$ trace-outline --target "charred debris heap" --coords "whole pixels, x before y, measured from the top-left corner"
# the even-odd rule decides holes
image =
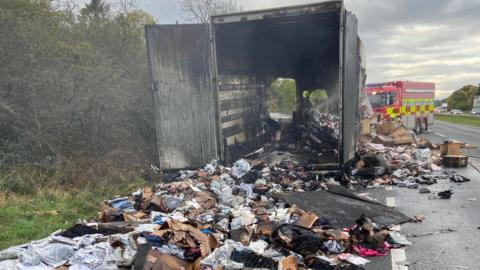
[[[142,188],[126,196],[120,196],[103,202],[98,220],[80,221],[69,229],[55,232],[47,238],[0,251],[0,268],[5,269],[36,267],[40,269],[242,269],[362,269],[372,256],[385,256],[391,249],[411,245],[406,237],[390,229],[392,225],[413,221],[413,219],[368,197],[359,195],[340,185],[332,178],[324,176],[287,157],[279,163],[241,159],[229,167],[212,162],[197,170],[183,170],[162,175],[162,183]],[[440,172],[441,152],[436,153],[435,146],[396,125],[395,132],[401,129],[405,136],[411,136],[411,142],[392,147],[363,141],[347,183],[350,188],[373,187],[381,185],[395,185],[413,188],[434,184],[438,181],[464,182],[469,180],[452,172]],[[306,125],[308,132],[329,140],[335,137],[335,124],[318,124],[318,114],[312,118],[317,124]],[[446,199],[453,195],[450,190],[436,196]],[[316,143],[308,144],[314,149]]]

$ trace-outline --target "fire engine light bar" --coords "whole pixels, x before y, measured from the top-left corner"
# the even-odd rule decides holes
[[[432,89],[406,89],[405,92],[410,93],[430,93],[436,91]]]

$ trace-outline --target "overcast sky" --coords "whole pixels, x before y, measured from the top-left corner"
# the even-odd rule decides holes
[[[366,48],[367,54],[367,64],[368,82],[377,82],[397,80],[404,80],[431,81],[437,84],[437,98],[444,98],[453,90],[457,89],[466,84],[480,84],[480,0],[345,0],[347,9],[351,10],[358,18],[360,35]],[[178,0],[137,0],[138,6],[156,17],[158,23],[172,23],[185,21]],[[244,10],[258,9],[314,2],[319,1],[307,0],[237,0]]]

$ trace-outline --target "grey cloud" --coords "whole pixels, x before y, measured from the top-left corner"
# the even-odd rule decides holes
[[[359,31],[367,52],[367,62],[368,82],[375,82],[397,80],[415,80],[432,81],[437,84],[438,96],[443,97],[450,91],[459,88],[465,84],[476,84],[480,82],[480,32],[480,5],[479,0],[345,0],[347,8],[355,14],[359,20]],[[156,16],[161,23],[173,23],[177,20],[182,21],[179,0],[138,0],[140,6]],[[316,2],[315,0],[237,0],[244,10],[260,9]]]

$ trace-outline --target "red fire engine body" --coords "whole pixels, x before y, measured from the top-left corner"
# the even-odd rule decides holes
[[[428,126],[433,124],[434,101],[435,95],[435,84],[426,82],[395,81],[397,82],[392,82],[368,84],[364,90],[370,101],[374,112],[378,113],[386,120],[393,118],[397,118],[401,119],[405,126],[415,130],[418,134],[428,129]]]

